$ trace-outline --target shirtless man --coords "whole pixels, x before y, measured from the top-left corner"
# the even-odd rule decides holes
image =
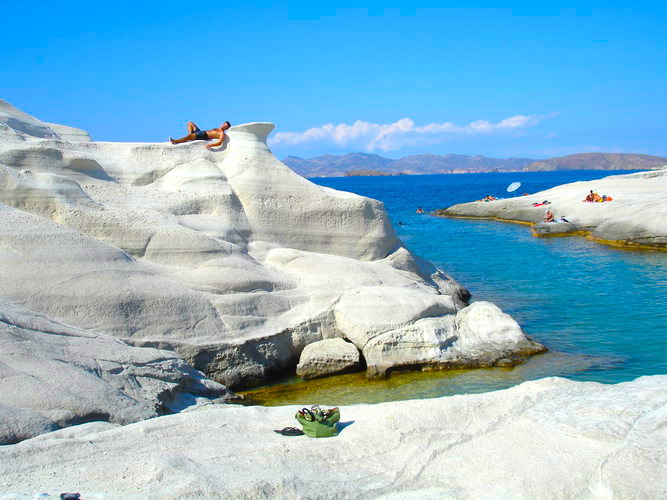
[[[195,123],[189,121],[187,124],[188,135],[179,139],[173,139],[170,137],[169,139],[172,144],[176,144],[198,140],[208,140],[217,139],[216,142],[206,145],[207,150],[208,149],[221,146],[224,140],[226,130],[228,130],[231,126],[230,122],[226,121],[218,128],[205,131],[201,131]]]
[[[550,222],[554,222],[554,215],[550,210],[546,210],[544,218],[544,221],[545,223]]]

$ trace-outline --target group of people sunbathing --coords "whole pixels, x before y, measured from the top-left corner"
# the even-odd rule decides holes
[[[600,195],[592,190],[588,194],[583,202],[607,202],[612,201],[612,197],[605,195],[600,196]],[[564,222],[569,223],[569,222],[563,215],[557,220],[554,215],[550,210],[546,210],[544,218],[544,223],[553,222]],[[497,201],[497,198],[491,195],[486,195],[488,196],[476,201],[481,202]],[[536,202],[531,205],[534,207],[538,207],[551,204],[549,200],[545,200],[540,203]]]
[[[605,195],[600,196],[600,195],[592,190],[591,189],[589,193],[585,198],[584,202],[605,202],[612,201],[612,197]]]

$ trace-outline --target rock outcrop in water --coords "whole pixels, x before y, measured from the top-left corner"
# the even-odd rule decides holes
[[[667,376],[655,376],[615,385],[575,382],[559,378],[542,379],[497,392],[421,400],[341,407],[341,421],[346,425],[336,438],[314,440],[307,437],[283,437],[272,431],[294,423],[295,407],[253,407],[211,406],[183,414],[161,417],[119,428],[109,425],[88,424],[52,433],[9,447],[0,447],[0,494],[31,495],[76,490],[85,498],[385,498],[664,498],[667,473]]]
[[[181,358],[219,382],[235,388],[267,380],[273,373],[294,369],[305,346],[322,339],[346,338],[364,355],[370,374],[381,375],[396,368],[507,365],[545,349],[525,337],[516,323],[491,304],[478,303],[466,308],[468,292],[431,264],[412,255],[399,241],[380,202],[314,185],[275,159],[265,142],[274,125],[256,122],[231,128],[222,149],[208,152],[200,142],[183,145],[66,141],[50,127],[2,102],[0,112],[0,205],[0,313],[11,304],[87,335],[104,351],[112,336],[131,346],[174,350]],[[49,337],[35,335],[34,342],[49,342]],[[90,357],[96,360],[95,348],[91,346]]]
[[[456,205],[446,209],[437,211],[435,215],[467,217],[490,218],[534,224],[534,233],[539,236],[576,234],[585,235],[599,242],[623,246],[667,249],[667,168],[659,170],[607,177],[598,180],[570,183],[531,195],[488,202],[475,202]],[[590,190],[611,196],[613,201],[601,203],[583,202]],[[555,214],[556,221],[565,216],[568,223],[542,223],[546,208]],[[548,200],[550,205],[535,207],[531,205]]]

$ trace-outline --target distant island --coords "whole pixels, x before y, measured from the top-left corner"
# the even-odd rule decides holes
[[[450,154],[444,155],[427,154],[407,156],[399,159],[389,159],[376,154],[362,153],[349,153],[344,155],[325,155],[306,159],[296,156],[288,156],[282,161],[303,177],[317,177],[397,175],[448,174],[529,171],[577,170],[638,170],[658,168],[667,165],[667,158],[641,154],[583,153],[542,160],[523,158],[496,158],[479,155],[474,156]]]
[[[385,172],[377,170],[369,169],[361,169],[357,170],[353,170],[345,172],[344,176],[348,177],[361,176],[386,176],[403,175],[407,175],[404,173],[393,173]]]

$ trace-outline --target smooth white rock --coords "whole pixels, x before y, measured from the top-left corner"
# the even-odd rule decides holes
[[[32,495],[43,492],[79,491],[85,499],[116,498],[463,498],[665,498],[667,492],[664,479],[667,475],[667,376],[655,376],[615,385],[547,378],[496,392],[431,399],[341,407],[342,432],[336,438],[281,437],[272,430],[297,424],[293,418],[298,407],[258,407],[210,406],[185,414],[161,417],[119,428],[94,430],[83,425],[78,438],[73,427],[68,438],[31,440],[0,448],[0,495]]]
[[[489,202],[475,202],[456,205],[443,211],[443,215],[483,217],[491,217],[535,223],[542,223],[546,208],[554,213],[556,220],[563,216],[571,223],[575,230],[590,231],[593,238],[610,241],[667,248],[667,168],[659,170],[622,175],[609,176],[599,180],[578,182],[563,185],[531,195],[505,199]],[[594,203],[583,202],[590,190],[611,196],[612,202]],[[551,201],[550,206],[532,207],[533,202]]]
[[[309,379],[351,372],[360,370],[360,353],[355,345],[340,338],[334,339],[326,339],[307,345],[302,352],[296,370],[297,375],[305,379]]]

